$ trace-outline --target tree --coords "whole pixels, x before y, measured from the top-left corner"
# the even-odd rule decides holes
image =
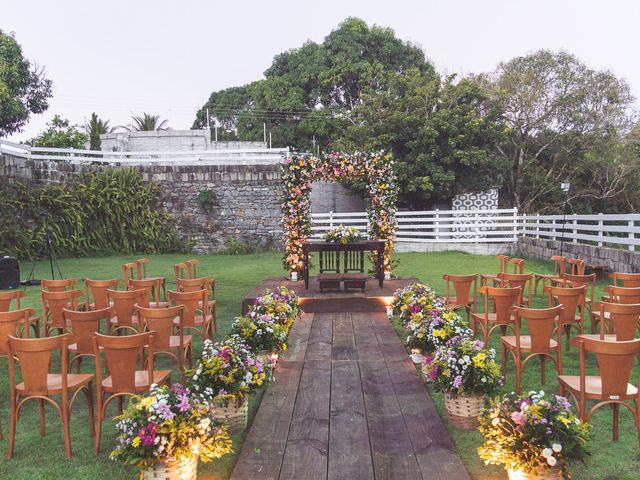
[[[90,149],[93,150],[101,150],[101,142],[100,135],[110,133],[114,130],[109,125],[109,121],[100,119],[95,112],[93,112],[89,124],[85,125],[85,132],[89,135]]]
[[[160,121],[160,116],[156,115],[148,114],[145,111],[142,116],[132,116],[133,123],[132,127],[123,126],[117,127],[124,129],[128,131],[160,131],[169,130],[168,124],[168,120],[164,120]]]
[[[51,122],[47,122],[47,129],[28,142],[32,146],[39,147],[62,148],[67,148],[84,149],[85,145],[88,140],[88,136],[79,130],[78,126],[70,124],[69,120],[63,119],[59,116],[55,115]]]
[[[423,73],[416,69],[410,69],[393,77],[385,91],[369,91],[362,93],[360,105],[354,109],[354,125],[348,128],[345,137],[337,143],[340,148],[351,150],[372,150],[383,149],[392,151],[397,162],[401,205],[414,208],[424,208],[438,201],[446,200],[459,193],[484,189],[498,184],[496,163],[491,157],[491,151],[502,138],[503,127],[500,120],[500,111],[496,110],[477,82],[468,78],[457,82],[454,75],[443,80],[435,73]]]
[[[50,80],[45,77],[44,70],[33,64],[23,57],[22,50],[12,34],[6,34],[0,29],[0,137],[9,135],[19,131],[28,121],[31,114],[38,114],[44,112],[48,107],[48,100],[52,95],[51,88],[52,84]]]
[[[492,75],[482,77],[488,93],[503,111],[507,129],[507,139],[496,150],[496,157],[503,167],[503,201],[526,212],[557,210],[564,199],[560,190],[560,182],[568,181],[574,184],[568,197],[569,203],[586,195],[594,185],[594,173],[600,174],[603,165],[593,153],[604,140],[620,138],[629,130],[633,98],[627,84],[609,72],[590,70],[574,56],[563,52],[558,53],[542,50],[533,54],[516,58],[500,65]],[[598,195],[615,196],[620,188],[610,184],[610,188],[601,188]],[[623,169],[617,171],[616,176],[625,176]],[[604,164],[610,169],[613,164]]]

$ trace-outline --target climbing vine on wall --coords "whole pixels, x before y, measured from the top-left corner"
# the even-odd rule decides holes
[[[282,176],[284,184],[284,198],[282,206],[285,251],[284,266],[288,271],[301,271],[303,267],[302,243],[309,237],[311,230],[310,200],[311,184],[318,180],[336,181],[351,180],[362,180],[368,186],[367,209],[369,220],[368,236],[372,239],[387,239],[384,255],[384,271],[391,271],[391,258],[394,246],[395,232],[397,225],[396,216],[397,186],[391,157],[383,152],[369,153],[356,152],[352,154],[334,152],[319,157],[313,156],[289,156],[283,165]]]
[[[46,232],[50,232],[56,255],[61,256],[80,256],[143,253],[161,253],[185,250],[185,246],[179,237],[172,217],[159,202],[159,188],[157,184],[144,182],[139,171],[133,168],[117,168],[98,170],[84,174],[72,182],[53,185],[36,185],[19,181],[0,180],[0,246],[0,255],[13,255],[23,259],[40,257]]]

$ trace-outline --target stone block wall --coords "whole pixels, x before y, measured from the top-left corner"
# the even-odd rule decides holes
[[[640,273],[640,252],[596,246],[584,244],[576,244],[569,242],[564,242],[562,249],[564,256],[585,260],[587,264],[598,265],[607,265],[610,271],[630,273]],[[547,239],[539,239],[531,237],[520,236],[518,239],[517,250],[523,256],[535,257],[549,259],[554,255],[560,255],[560,250],[561,242]]]
[[[204,253],[224,250],[232,238],[242,245],[261,248],[280,246],[282,239],[281,214],[281,181],[279,165],[227,165],[209,164],[193,165],[185,164],[175,165],[148,164],[137,166],[144,178],[160,184],[160,195],[163,205],[175,215],[180,234],[190,242],[194,253]],[[71,162],[28,159],[6,155],[0,155],[0,170],[6,178],[14,178],[41,183],[61,183],[73,181],[76,176],[90,169],[101,168],[121,168],[117,166],[98,166]],[[203,190],[212,190],[215,198],[215,205],[210,212],[204,212],[198,200],[198,193]]]

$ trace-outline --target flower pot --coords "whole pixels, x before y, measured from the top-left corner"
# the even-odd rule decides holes
[[[509,480],[562,480],[562,470],[558,468],[544,467],[538,467],[528,473],[521,470],[507,470]]]
[[[239,402],[222,405],[212,404],[211,409],[211,416],[215,421],[222,422],[227,424],[229,434],[232,435],[240,433],[246,429],[248,421],[248,397],[246,394],[245,397]]]
[[[481,395],[453,395],[449,393],[445,393],[445,405],[449,420],[455,427],[465,430],[475,430],[478,425],[477,417],[482,414],[484,407],[484,397]]]
[[[412,352],[410,355],[410,357],[412,361],[415,365],[419,365],[423,363],[424,357],[422,353],[418,352]]]
[[[290,277],[291,281],[298,281],[298,272],[294,272],[296,271],[292,272],[291,271]]]
[[[181,461],[167,463],[163,462],[158,462],[153,466],[142,470],[142,478],[145,480],[197,480],[197,469],[198,461],[196,457],[192,457]]]
[[[391,280],[391,272],[384,272],[384,280],[386,281]]]
[[[393,316],[394,312],[394,310],[392,306],[387,306],[386,309],[386,313],[389,319],[390,317],[390,320]]]

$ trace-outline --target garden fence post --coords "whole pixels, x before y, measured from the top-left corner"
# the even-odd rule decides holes
[[[634,220],[629,220],[628,223],[630,230],[628,234],[628,238],[634,241],[635,237],[633,230],[634,226]],[[628,249],[630,251],[634,251],[635,249],[635,245],[633,244],[629,244]]]
[[[331,210],[329,213],[329,228],[332,229],[333,227],[333,213]]]
[[[602,218],[603,214],[601,211],[598,215],[599,216],[598,225],[598,237],[600,237],[600,239],[603,235],[603,222]],[[602,241],[598,241],[598,247],[602,247],[603,246],[603,242]]]
[[[434,238],[435,240],[439,240],[440,238],[439,219],[439,209],[436,209],[435,212],[435,223],[434,221],[435,227],[435,233]]]
[[[573,233],[574,237],[572,241],[572,243],[578,243],[577,234],[578,230],[577,229],[577,222],[578,222],[577,218],[577,214],[573,214]]]
[[[519,233],[518,216],[518,211],[517,207],[513,207],[513,227],[512,240],[517,243],[517,237],[520,232]],[[526,214],[523,214],[523,221],[526,222]]]

